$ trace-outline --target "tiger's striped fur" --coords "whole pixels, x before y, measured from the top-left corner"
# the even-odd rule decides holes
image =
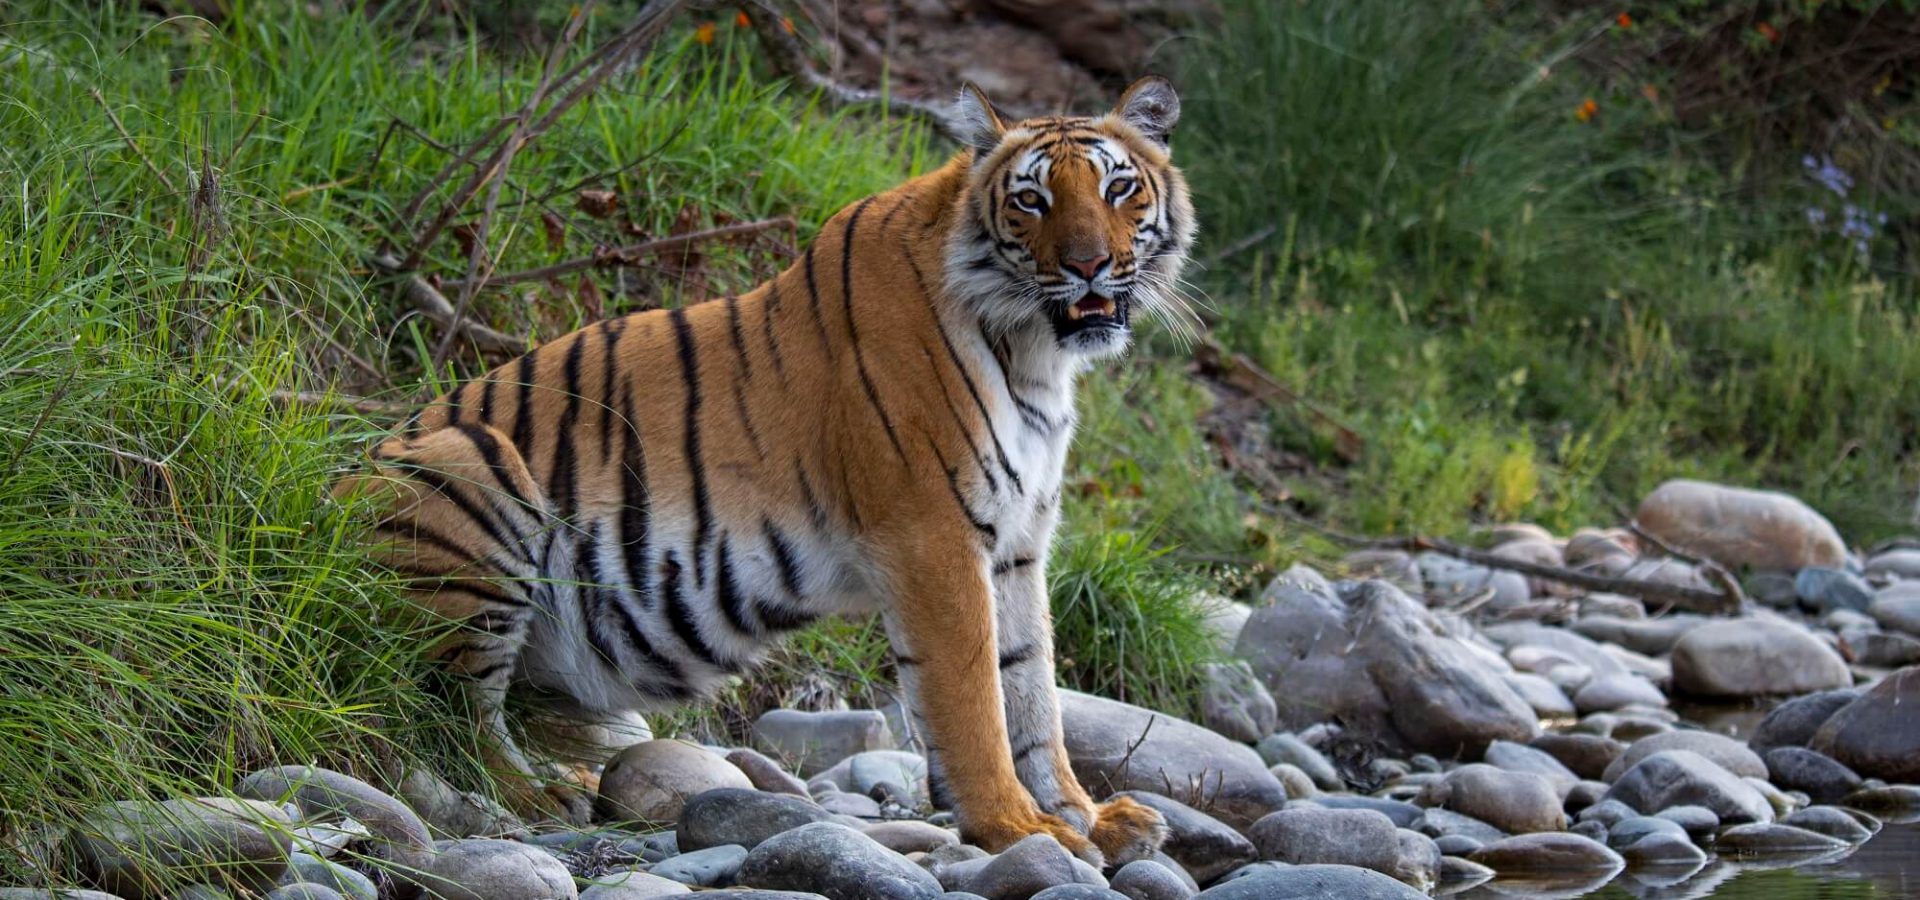
[[[1125,349],[1133,310],[1166,311],[1195,226],[1185,187],[1166,150],[1179,102],[1164,80],[1143,79],[1106,116],[1004,122],[976,89],[962,93],[970,147],[941,168],[837,213],[797,264],[752,292],[701,304],[610,319],[557,339],[447,394],[374,452],[376,472],[350,484],[384,490],[389,562],[413,578],[421,604],[463,625],[436,652],[468,683],[501,767],[531,773],[504,725],[500,702],[511,685],[597,713],[655,709],[694,699],[754,666],[773,640],[824,615],[877,609],[883,616],[917,726],[927,738],[937,802],[954,806],[967,837],[995,850],[1032,833],[1049,833],[1085,858],[1121,861],[1152,851],[1164,830],[1156,813],[1124,799],[1096,806],[1072,775],[1061,737],[1045,572],[1074,418],[1073,383],[1091,358]]]

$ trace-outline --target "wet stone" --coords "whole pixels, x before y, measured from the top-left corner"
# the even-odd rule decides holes
[[[737,789],[721,789],[704,792],[688,800],[676,830],[678,849],[686,852],[735,843],[750,849],[776,834],[811,823],[830,820],[833,814],[811,802],[789,795]]]
[[[1814,852],[1843,849],[1849,845],[1845,841],[1806,829],[1775,823],[1750,823],[1725,829],[1716,837],[1715,848],[1718,853],[1744,853],[1757,854]]]
[[[749,852],[744,846],[731,844],[697,850],[673,857],[654,865],[650,870],[653,875],[687,885],[701,887],[724,887],[733,884]]]
[[[681,883],[639,871],[613,872],[597,878],[580,892],[580,900],[652,900],[656,898],[690,894],[692,889]]]
[[[805,825],[770,838],[749,852],[740,867],[737,880],[744,886],[780,890],[811,891],[841,900],[934,900],[943,890],[935,876],[855,830],[836,823],[823,822]]]
[[[1184,900],[1193,896],[1195,891],[1176,874],[1157,862],[1143,858],[1129,863],[1118,870],[1110,881],[1110,888],[1131,900]]]
[[[1772,782],[1781,788],[1802,791],[1815,803],[1833,803],[1860,787],[1862,779],[1853,770],[1825,755],[1802,747],[1778,747],[1768,751],[1764,757]]]

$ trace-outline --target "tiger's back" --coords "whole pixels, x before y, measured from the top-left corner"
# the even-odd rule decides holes
[[[499,698],[515,681],[603,713],[689,702],[754,665],[776,638],[827,614],[875,608],[883,612],[917,722],[929,735],[936,794],[958,805],[969,832],[994,845],[1045,830],[1084,855],[1135,849],[1158,818],[1119,802],[1102,818],[1072,777],[1059,737],[1043,574],[1074,417],[1071,387],[1087,353],[1123,347],[1130,305],[1153,302],[1150,277],[1171,277],[1192,231],[1183,185],[1150,139],[1124,116],[1005,125],[979,100],[997,130],[992,145],[836,214],[800,260],[772,281],[740,296],[608,320],[561,337],[447,394],[374,453],[377,473],[356,483],[392,492],[383,521],[391,564],[414,577],[421,605],[461,626],[435,651],[476,689],[480,719],[510,769],[530,770],[506,731]],[[1083,295],[1062,304],[1059,285],[1042,278],[1033,289],[1034,315],[993,307],[1023,294],[992,287],[996,268],[1038,265],[1048,225],[1082,243],[1060,245],[1084,276]],[[1015,222],[991,206],[1017,178],[1059,167],[1054,221]],[[1138,178],[1137,193],[1095,206],[1065,194]],[[1106,269],[1073,261],[1094,226],[1108,229]],[[1128,92],[1166,104],[1158,84]],[[1034,244],[1023,263],[1009,247]]]

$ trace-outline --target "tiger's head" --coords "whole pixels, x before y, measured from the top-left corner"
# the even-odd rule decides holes
[[[963,88],[957,104],[958,136],[972,149],[965,213],[948,246],[947,279],[951,294],[970,304],[988,329],[1003,334],[1049,330],[1056,348],[1073,357],[1097,357],[1127,348],[1135,311],[1158,315],[1178,330],[1188,330],[1196,319],[1178,291],[1178,278],[1197,228],[1185,179],[1171,163],[1169,139],[1180,112],[1179,98],[1167,80],[1148,76],[1129,86],[1113,110],[1098,117],[1049,117],[1007,122],[973,84]]]

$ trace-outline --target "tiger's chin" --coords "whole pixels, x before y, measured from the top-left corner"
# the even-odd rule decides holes
[[[1091,357],[1111,355],[1124,351],[1131,343],[1131,299],[1123,295],[1109,298],[1089,292],[1076,302],[1056,308],[1049,316],[1057,344],[1063,350],[1075,355]]]

